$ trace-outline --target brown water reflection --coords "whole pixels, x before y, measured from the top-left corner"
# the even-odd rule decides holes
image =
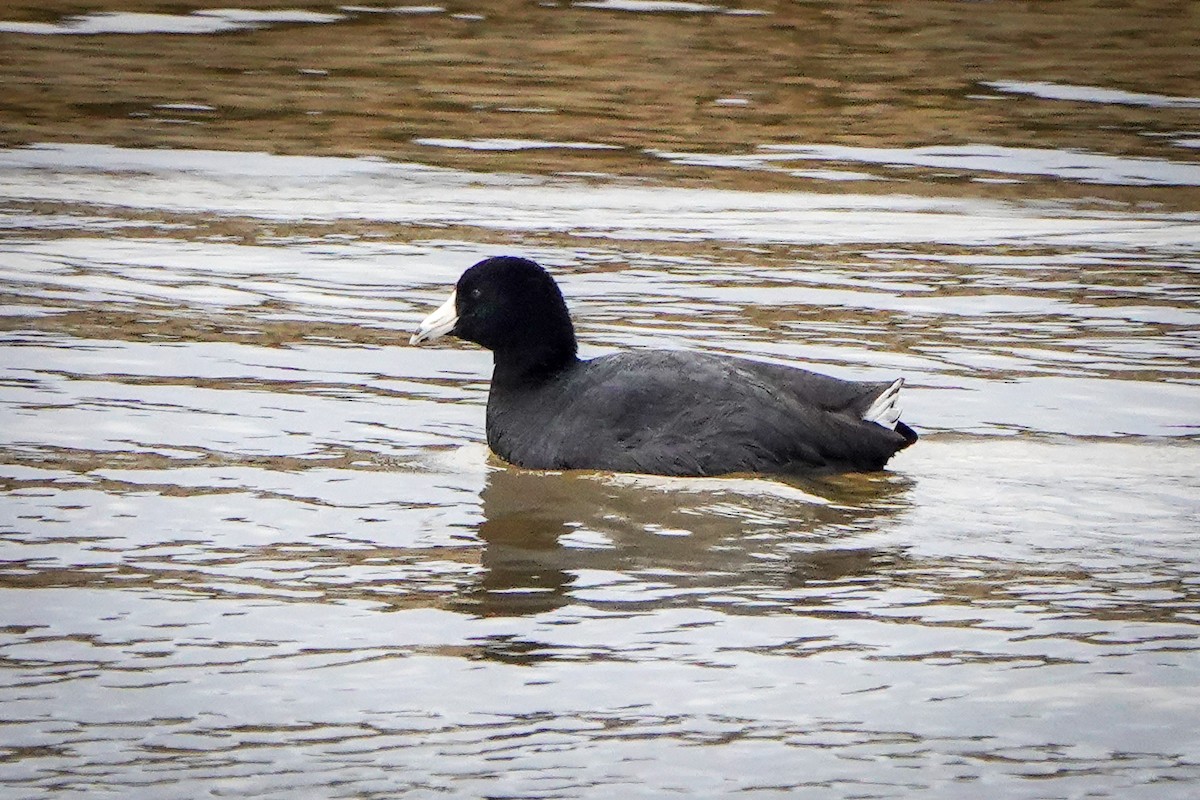
[[[1196,13],[1193,3],[1105,3],[1065,0],[1051,4],[908,2],[902,4],[766,2],[703,13],[632,13],[565,3],[538,4],[480,0],[462,13],[396,14],[324,6],[331,19],[317,24],[274,24],[217,35],[37,35],[0,31],[7,59],[0,60],[0,79],[10,88],[0,105],[6,145],[44,141],[96,141],[139,147],[167,146],[377,156],[469,169],[548,173],[590,172],[755,189],[807,185],[812,175],[700,169],[648,156],[644,148],[732,154],[752,152],[757,145],[818,143],[895,147],[981,143],[1193,161],[1185,143],[1195,132],[1200,79],[1194,36]],[[1060,182],[1013,191],[1002,183],[946,185],[944,170],[920,175],[942,190],[1001,196],[1076,196],[1074,186]],[[48,22],[80,10],[69,3],[41,3],[35,7],[7,6],[6,20]],[[1091,187],[1086,195],[1194,204],[1194,197],[1126,188]],[[153,0],[113,0],[104,11],[164,11]],[[511,146],[461,147],[436,142],[509,139]],[[523,142],[603,144],[612,150],[519,145]],[[271,0],[247,0],[240,8],[279,9]],[[924,192],[923,184],[904,179],[903,192]],[[854,191],[878,191],[872,182],[853,181]]]

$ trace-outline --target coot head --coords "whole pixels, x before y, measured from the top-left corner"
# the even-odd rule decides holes
[[[576,343],[572,324],[563,296],[552,278],[542,267],[527,259],[505,256],[484,259],[463,273],[449,299],[425,319],[410,342],[416,344],[449,335],[479,344],[493,351],[498,371],[513,372],[552,371],[576,360]]]

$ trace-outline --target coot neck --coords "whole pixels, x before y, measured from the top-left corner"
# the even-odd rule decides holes
[[[579,362],[572,339],[568,347],[545,346],[536,348],[525,347],[494,350],[494,369],[492,379],[492,389],[513,390],[541,386]]]

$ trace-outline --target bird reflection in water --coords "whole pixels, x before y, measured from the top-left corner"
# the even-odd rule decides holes
[[[896,562],[896,554],[854,545],[856,532],[878,529],[881,518],[903,514],[910,482],[902,476],[839,476],[815,482],[767,480],[751,476],[713,479],[685,479],[589,472],[544,472],[505,467],[490,471],[482,495],[483,520],[477,531],[485,546],[480,558],[483,570],[476,584],[460,594],[454,605],[464,612],[490,617],[534,615],[577,603],[622,611],[692,604],[710,594],[760,601],[764,587],[785,590],[800,585],[869,572]]]

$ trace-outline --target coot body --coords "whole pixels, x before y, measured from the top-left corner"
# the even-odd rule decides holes
[[[479,262],[463,274],[449,300],[422,323],[413,344],[451,334],[493,350],[494,369],[487,410],[487,440],[492,450],[508,462],[534,469],[592,469],[681,476],[708,476],[739,472],[799,474],[881,470],[896,452],[916,442],[916,433],[899,419],[897,400],[902,380],[881,383],[846,381],[801,369],[714,354],[657,350],[624,352],[588,360],[578,359],[573,328],[562,294],[548,273],[530,260],[499,256]]]

